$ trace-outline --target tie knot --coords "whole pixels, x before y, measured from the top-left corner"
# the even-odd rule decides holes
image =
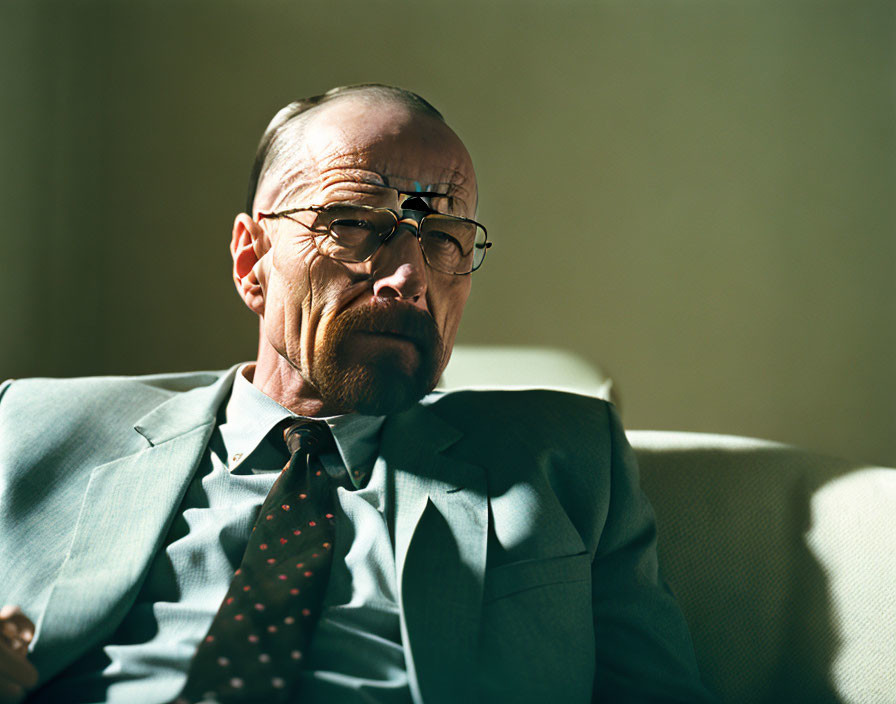
[[[287,448],[291,454],[299,453],[319,455],[334,445],[331,431],[325,422],[305,419],[301,419],[286,427],[283,435]]]

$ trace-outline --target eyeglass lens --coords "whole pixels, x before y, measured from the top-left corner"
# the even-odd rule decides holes
[[[337,206],[319,212],[313,227],[315,231],[326,235],[318,238],[317,245],[322,254],[343,261],[363,261],[373,254],[382,241],[394,230],[397,221],[394,213],[388,210],[347,206]],[[439,214],[428,214],[422,220],[419,227],[419,239],[426,259],[432,268],[446,273],[461,274],[468,273],[478,268],[484,258],[486,249],[486,234],[484,229],[474,222]]]

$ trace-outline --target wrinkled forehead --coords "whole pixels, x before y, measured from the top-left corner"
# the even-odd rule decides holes
[[[471,217],[475,214],[477,196],[475,176],[470,158],[460,139],[442,122],[432,117],[397,108],[365,114],[331,110],[292,127],[293,134],[285,134],[284,148],[264,178],[260,201],[270,203],[271,210],[341,202],[356,202],[395,207],[400,193],[428,193],[427,202],[434,210]]]
[[[429,207],[435,211],[472,217],[476,207],[476,193],[469,189],[469,184],[459,172],[436,174],[427,174],[409,170],[402,173],[392,173],[383,169],[359,168],[355,163],[319,169],[315,174],[313,170],[295,169],[286,175],[274,205],[274,209],[312,205],[326,205],[332,203],[359,203],[398,209],[403,194],[421,195]]]

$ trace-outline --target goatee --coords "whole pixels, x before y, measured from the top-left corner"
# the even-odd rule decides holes
[[[321,348],[317,350],[311,379],[327,406],[369,415],[388,415],[408,408],[434,388],[445,355],[444,344],[432,316],[423,310],[404,303],[377,301],[347,310],[336,317],[328,329]],[[359,339],[358,333],[375,333],[400,338],[416,350],[410,356],[390,347],[371,346],[370,352],[359,356],[356,347]]]

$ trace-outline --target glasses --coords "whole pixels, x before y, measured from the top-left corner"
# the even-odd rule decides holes
[[[258,219],[286,217],[314,233],[314,244],[321,254],[339,261],[359,263],[366,261],[398,231],[399,221],[405,224],[394,210],[362,205],[332,205],[299,208],[273,213],[259,213]],[[415,234],[425,261],[433,269],[450,275],[468,275],[480,267],[492,243],[488,241],[485,227],[470,219],[436,213],[426,213],[417,225]],[[290,216],[304,212],[315,213],[314,221],[310,226]]]

